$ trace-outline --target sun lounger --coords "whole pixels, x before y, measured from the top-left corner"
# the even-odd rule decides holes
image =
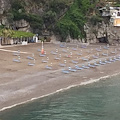
[[[63,68],[62,72],[66,74],[71,73],[67,70],[64,70]]]
[[[97,48],[95,49],[99,52],[103,51],[101,49]]]
[[[60,58],[58,57],[53,58],[56,60],[60,60]]]
[[[34,66],[36,64],[28,62],[28,66]]]
[[[72,60],[72,63],[77,64],[79,62]]]
[[[65,48],[66,45],[62,45],[62,43],[60,46],[61,48]]]
[[[109,58],[110,63],[111,62],[115,62],[116,61],[111,58]]]
[[[115,54],[117,52],[115,51],[111,51],[112,54]]]
[[[38,52],[41,52],[41,49],[37,49]]]
[[[120,60],[120,56],[116,56],[118,57],[116,58]]]
[[[106,58],[104,62],[107,63],[112,63],[109,61],[107,61]]]
[[[67,50],[64,49],[61,51],[67,53]]]
[[[98,59],[99,57],[94,55],[92,56],[94,59]]]
[[[102,53],[103,56],[108,56],[108,54],[106,53]]]
[[[103,65],[107,64],[106,63],[100,60],[99,63],[99,64]]]
[[[75,69],[80,70],[84,69],[83,68],[78,66],[79,65],[75,65]]]
[[[14,56],[18,56],[21,55],[17,52],[13,53]]]
[[[42,60],[42,63],[47,63],[49,61],[46,60]]]
[[[82,53],[77,53],[77,55],[82,56]]]
[[[114,56],[113,60],[118,61],[120,60],[119,58],[115,57]]]
[[[34,60],[34,58],[33,57],[27,56],[27,59]]]
[[[101,65],[95,62],[94,63],[95,66],[99,66]]]
[[[65,64],[59,63],[59,66],[64,67],[67,65]]]
[[[67,69],[72,72],[76,72],[77,70],[70,67]]]
[[[14,62],[20,63],[20,60],[18,59],[13,59],[13,63]]]
[[[45,68],[51,70],[52,68],[52,67],[47,65]]]
[[[51,54],[56,55],[58,53],[51,51]]]
[[[95,66],[90,64],[91,63],[88,63],[88,67],[95,68]]]
[[[77,51],[77,48],[72,48],[72,50]]]
[[[44,54],[40,54],[39,53],[40,57],[44,57],[46,55]]]
[[[86,61],[90,60],[86,58],[82,58],[82,60]]]
[[[88,47],[86,45],[82,45],[81,48],[85,48],[84,49]]]
[[[90,67],[83,65],[82,64],[82,68],[86,69],[90,68]]]
[[[110,47],[104,46],[103,48],[108,50],[109,48]]]

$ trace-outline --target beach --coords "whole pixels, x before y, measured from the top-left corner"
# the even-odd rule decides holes
[[[119,46],[109,46],[109,49],[104,49],[105,44],[95,45],[90,45],[85,48],[78,44],[68,44],[61,47],[60,48],[60,44],[45,43],[44,46],[44,50],[46,53],[44,57],[41,57],[41,43],[33,43],[35,44],[31,44],[23,46],[21,45],[6,47],[5,46],[0,48],[0,103],[0,110],[4,110],[10,107],[27,102],[29,102],[32,100],[54,93],[58,92],[65,89],[69,89],[71,87],[82,85],[89,83],[95,82],[103,78],[118,74],[120,73],[120,61],[116,61],[109,64],[101,65],[94,68],[85,69],[81,70],[77,70],[76,72],[71,72],[68,74],[64,74],[61,69],[66,69],[69,67],[74,67],[75,65],[71,60],[77,61],[80,66],[83,64],[88,64],[88,62],[93,62],[94,60],[92,56],[98,54],[99,52],[99,57],[96,61],[101,59],[101,60],[109,58],[111,55],[111,57],[120,55],[120,53]],[[64,63],[65,59],[66,61],[66,67],[62,68],[64,67],[59,66],[59,63]],[[53,68],[50,70],[45,68],[46,64],[47,65]],[[100,46],[102,47],[102,51],[96,51],[96,48],[100,48]],[[47,56],[49,59],[47,63],[43,63],[42,60],[47,60]],[[109,55],[107,56],[102,55],[102,53],[107,53],[107,51]],[[89,60],[85,61],[81,58],[89,58]],[[12,60],[17,60],[20,59],[20,62],[16,62]],[[33,60],[29,59],[27,59],[31,57],[34,58]],[[27,63],[32,63],[33,65],[31,66]],[[78,55],[77,53],[82,53],[82,55]],[[19,55],[15,55],[15,53],[18,54],[19,52]],[[114,54],[114,52],[116,48],[116,52]],[[56,58],[61,58],[59,59],[54,59]]]

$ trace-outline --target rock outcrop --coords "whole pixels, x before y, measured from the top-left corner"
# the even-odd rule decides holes
[[[6,13],[10,8],[11,7],[10,2],[9,0],[0,0],[0,25],[8,25],[8,21],[6,15],[5,16]]]
[[[120,37],[119,30],[120,28],[118,27],[114,27],[113,24],[106,24],[103,22],[99,24],[98,24],[95,26],[94,26],[90,24],[86,24],[84,27],[84,29],[86,33],[86,37],[87,41],[91,43],[102,42],[109,42],[110,44],[114,44],[118,42],[119,42]],[[106,41],[107,40],[109,41]]]
[[[17,30],[29,32],[31,28],[30,27],[29,21],[28,23],[26,20],[22,19],[23,20],[15,21],[14,24]]]

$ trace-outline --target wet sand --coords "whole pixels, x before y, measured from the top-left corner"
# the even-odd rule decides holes
[[[103,49],[104,45],[90,45],[86,48],[81,48],[81,45],[77,44],[69,44],[64,48],[60,48],[60,44],[45,43],[44,46],[44,51],[46,51],[46,56],[44,57],[40,57],[39,54],[42,53],[37,50],[41,49],[41,43],[36,43],[38,44],[30,44],[26,46],[21,46],[23,45],[16,46],[4,47],[0,48],[0,102],[0,109],[3,110],[7,107],[10,106],[28,101],[33,100],[33,98],[38,98],[60,90],[85,83],[89,81],[93,81],[97,79],[115,74],[120,73],[120,61],[113,62],[110,64],[103,65],[93,68],[85,69],[81,70],[77,70],[77,72],[71,72],[68,74],[61,73],[63,68],[59,66],[59,63],[64,63],[64,59],[65,60],[67,61],[66,65],[68,65],[63,69],[68,69],[69,66],[72,67],[75,65],[70,61],[74,60],[79,62],[80,66],[83,64],[87,64],[88,61],[86,61],[82,60],[83,56],[85,58],[89,58],[89,62],[94,60],[93,59],[92,54],[96,55],[97,53],[96,48],[102,47],[102,50],[99,54],[100,55],[98,59],[96,59],[96,61],[107,58],[110,56],[115,56],[120,55],[120,50],[118,50],[116,46],[110,46],[109,50]],[[18,59],[18,56],[12,55],[16,52],[13,51],[18,51],[18,49],[21,53],[20,54],[20,63],[13,62],[13,59]],[[34,54],[35,62],[35,66],[29,66],[27,62],[34,63],[34,60],[31,60],[27,59],[27,56],[33,57],[33,52]],[[46,65],[50,66],[51,64],[52,62],[52,70],[48,70],[44,68]],[[50,57],[48,63],[42,63],[42,60],[46,60],[48,58],[46,57]],[[107,53],[108,51],[109,55],[109,56],[103,56],[102,53]],[[56,57],[60,57],[61,56],[60,60],[55,60]],[[117,49],[116,53],[112,53],[110,52],[115,51],[115,47]],[[80,56],[77,55],[78,51],[80,54],[82,51],[82,55]],[[58,54],[55,55],[51,54],[51,51]],[[65,57],[69,55],[72,57]],[[78,48],[75,51],[74,48]],[[72,56],[71,54],[72,51]]]

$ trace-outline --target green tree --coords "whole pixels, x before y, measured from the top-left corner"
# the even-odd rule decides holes
[[[12,37],[13,33],[13,31],[7,28],[1,30],[3,31],[1,32],[3,37],[3,40],[4,44],[8,44],[8,38],[11,37]]]

